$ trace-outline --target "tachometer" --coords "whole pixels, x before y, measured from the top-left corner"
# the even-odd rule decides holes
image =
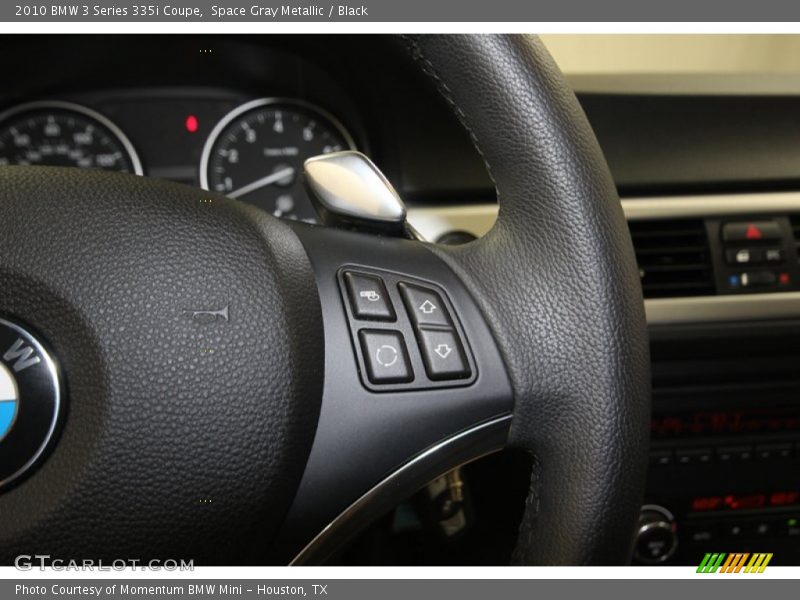
[[[302,185],[301,176],[304,161],[311,156],[355,148],[352,137],[333,116],[310,104],[296,100],[265,98],[249,102],[235,109],[223,118],[212,131],[205,145],[201,159],[200,178],[202,187],[260,207],[279,217],[314,221],[315,212]]]
[[[123,132],[107,118],[89,108],[69,102],[43,101],[20,105],[0,114],[0,166],[7,165],[68,166],[109,170],[139,174],[143,174],[142,167],[134,148]]]

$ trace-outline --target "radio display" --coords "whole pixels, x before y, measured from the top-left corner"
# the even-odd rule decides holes
[[[746,495],[740,495],[730,494],[718,496],[707,496],[697,497],[692,500],[691,509],[697,512],[726,510],[730,511],[760,509],[771,507],[797,506],[800,501],[800,492],[794,491],[784,491],[769,493],[758,493]]]
[[[699,411],[668,415],[656,415],[651,422],[651,432],[653,439],[663,439],[686,438],[705,436],[763,434],[800,432],[800,410],[796,407],[786,407],[782,408],[760,408],[706,411]]]

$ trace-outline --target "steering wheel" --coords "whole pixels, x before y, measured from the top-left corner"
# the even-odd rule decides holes
[[[7,167],[0,174],[0,318],[14,326],[53,360],[53,386],[61,391],[60,410],[47,446],[0,494],[0,562],[10,564],[17,555],[35,553],[65,558],[194,559],[196,564],[317,563],[385,507],[448,469],[507,446],[533,454],[533,475],[514,561],[521,564],[623,564],[628,562],[645,479],[649,410],[649,360],[643,302],[630,237],[607,165],[581,109],[542,45],[532,36],[458,36],[403,37],[412,58],[431,78],[471,136],[495,184],[500,207],[497,223],[486,237],[457,248],[354,231],[283,222],[236,201],[186,186],[128,175],[54,168]],[[18,423],[46,402],[47,390],[25,394],[20,393]],[[11,377],[22,346],[0,351]],[[15,426],[0,445],[4,445],[23,434]]]

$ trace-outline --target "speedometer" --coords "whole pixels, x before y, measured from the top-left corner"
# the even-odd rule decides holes
[[[140,161],[131,143],[122,131],[107,118],[93,110],[74,103],[51,101],[25,103],[0,114],[0,165],[68,166],[109,170],[139,174],[143,173]]]
[[[310,221],[314,221],[316,214],[303,186],[301,175],[304,161],[312,156],[355,148],[352,137],[334,117],[321,109],[305,102],[294,100],[265,98],[249,102],[235,109],[221,120],[212,131],[205,145],[201,161],[200,178],[202,187],[260,207],[279,217]]]

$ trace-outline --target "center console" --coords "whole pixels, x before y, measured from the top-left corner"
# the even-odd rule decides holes
[[[649,477],[636,548],[636,561],[642,564],[699,564],[706,552],[764,552],[773,554],[772,564],[800,565],[800,349],[800,321],[729,323],[653,327],[651,331],[654,388]],[[646,525],[653,520],[669,524],[669,535],[655,536]]]
[[[707,552],[761,552],[774,554],[771,564],[800,565],[800,313],[798,235],[800,203],[796,194],[765,194],[631,201],[626,206],[644,290],[650,328],[653,381],[650,464],[646,501],[642,511],[634,558],[639,564],[698,565]]]

